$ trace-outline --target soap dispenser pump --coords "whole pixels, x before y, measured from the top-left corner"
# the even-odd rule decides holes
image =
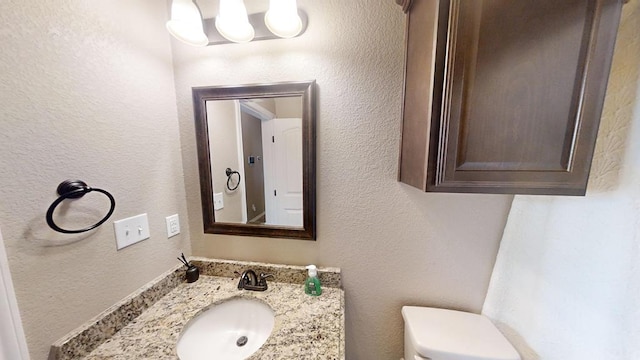
[[[305,293],[312,296],[319,296],[322,292],[320,280],[317,276],[317,269],[315,265],[310,265],[305,268],[308,269],[308,276],[305,282],[304,289],[305,287]]]

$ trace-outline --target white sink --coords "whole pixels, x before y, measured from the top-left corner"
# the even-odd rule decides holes
[[[266,341],[274,328],[274,312],[268,305],[258,300],[237,298],[216,305],[194,317],[184,328],[177,344],[177,354],[180,360],[209,360],[213,359],[236,360],[241,360],[245,359],[258,350]]]

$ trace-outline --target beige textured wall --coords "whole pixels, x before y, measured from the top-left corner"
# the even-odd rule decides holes
[[[624,7],[592,170],[586,197],[516,196],[508,220],[483,312],[494,320],[526,360],[572,360],[595,359],[619,360],[640,359],[640,225],[640,37],[640,0],[632,0]]]
[[[302,118],[302,97],[282,97],[275,99],[276,109],[275,113],[277,118]]]
[[[252,102],[257,104],[274,114],[276,113],[276,105],[275,100],[271,98],[266,98],[268,99],[254,99]]]
[[[46,359],[50,344],[177,263],[176,257],[181,251],[190,254],[187,217],[169,40],[164,25],[167,18],[167,4],[153,0],[135,1],[119,0],[99,2],[39,0],[3,0],[0,4],[0,105],[0,219],[15,289],[32,359]],[[54,199],[58,183],[68,178],[81,178],[91,185],[109,190],[116,197],[117,207],[110,221],[94,231],[80,235],[63,235],[50,230],[45,223],[45,212]],[[151,239],[116,252],[112,221],[145,212],[149,215]],[[72,204],[67,218],[83,217],[86,223],[106,213],[106,204],[92,194]],[[181,215],[182,235],[166,239],[165,217],[175,213]]]
[[[222,222],[227,222],[242,223],[243,214],[242,205],[242,198],[244,194],[242,187],[239,185],[237,189],[232,191],[227,189],[227,182],[228,178],[225,169],[230,168],[241,173],[239,166],[238,147],[238,137],[236,120],[238,104],[236,100],[222,100],[218,101],[207,101],[206,105],[207,109],[207,120],[209,128],[212,176],[214,193],[223,193],[223,208],[215,211],[215,218]],[[237,175],[233,175],[233,184],[236,184]]]
[[[299,38],[195,48],[173,42],[174,67],[193,253],[202,256],[296,264],[310,264],[341,267],[346,291],[347,359],[397,359],[402,356],[403,326],[400,309],[404,304],[442,306],[480,312],[512,196],[493,195],[426,194],[396,181],[401,116],[404,16],[398,6],[387,0],[321,1],[299,0],[297,4],[308,13],[310,20],[307,32]],[[300,81],[316,79],[318,86],[317,164],[317,242],[310,241],[207,235],[202,232],[200,201],[191,97],[191,86],[260,83],[282,81]]]

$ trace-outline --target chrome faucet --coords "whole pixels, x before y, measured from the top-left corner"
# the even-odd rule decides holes
[[[238,289],[243,289],[247,286],[251,287],[253,286],[257,286],[257,277],[254,271],[250,269],[249,270],[245,270],[240,277],[240,280],[238,285]]]
[[[266,279],[270,277],[274,278],[274,274],[266,274],[262,273],[258,277],[253,270],[249,269],[244,271],[240,277],[240,280],[238,284],[238,289],[241,290],[241,289],[255,291],[265,291],[268,287]]]

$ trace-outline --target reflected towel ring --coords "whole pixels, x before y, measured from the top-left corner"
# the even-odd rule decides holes
[[[228,178],[227,179],[227,189],[231,191],[233,191],[237,189],[239,185],[241,180],[241,176],[239,172],[237,171],[232,170],[231,168],[227,168],[225,171],[226,174]],[[230,182],[233,174],[237,174],[238,175],[238,179],[235,185],[235,187],[231,188]]]
[[[89,187],[85,182],[78,180],[66,180],[59,184],[56,192],[61,196],[51,204],[47,212],[46,217],[47,224],[55,231],[68,234],[80,233],[89,231],[103,224],[113,213],[115,209],[115,198],[108,192],[101,189]],[[111,203],[110,209],[105,217],[93,225],[83,229],[75,230],[71,230],[63,229],[57,226],[53,220],[53,213],[58,205],[63,201],[67,199],[75,199],[83,197],[84,195],[93,191],[102,193],[108,197]]]

